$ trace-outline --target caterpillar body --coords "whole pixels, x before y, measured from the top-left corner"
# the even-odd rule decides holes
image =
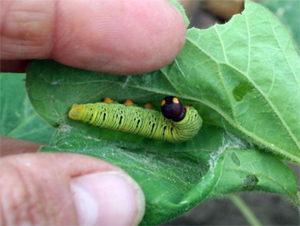
[[[167,97],[162,101],[161,108],[162,112],[157,111],[149,108],[144,108],[136,106],[133,106],[132,102],[128,100],[123,104],[113,102],[110,98],[103,102],[91,104],[79,104],[81,105],[74,104],[68,114],[71,119],[78,120],[90,123],[91,125],[122,132],[134,134],[153,139],[167,141],[172,143],[183,142],[192,139],[198,132],[202,124],[202,120],[197,111],[197,110],[192,107],[184,107],[177,97]]]

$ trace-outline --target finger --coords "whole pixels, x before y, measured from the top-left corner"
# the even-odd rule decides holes
[[[103,161],[86,156],[73,154],[40,154],[27,154],[5,157],[0,160],[1,166],[1,184],[0,191],[1,225],[94,225],[101,225],[105,226],[114,225],[137,225],[140,221],[144,212],[144,196],[139,186],[127,174],[117,167]]]
[[[152,71],[160,68],[170,63],[177,55],[185,42],[185,27],[182,15],[173,5],[166,1],[158,0],[117,0],[83,1],[79,0],[67,1],[60,0],[44,1],[29,0],[25,1],[5,0],[1,2],[1,57],[6,60],[27,59],[44,59],[51,58],[64,64],[85,69],[116,74],[134,74]]]
[[[37,152],[40,148],[42,144],[20,140],[12,138],[1,136],[0,137],[0,157],[2,157],[15,154],[29,153],[33,153]]]

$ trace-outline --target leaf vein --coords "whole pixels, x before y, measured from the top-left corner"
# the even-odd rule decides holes
[[[253,80],[242,71],[234,66],[228,63],[227,64],[227,65],[235,70],[245,77],[255,88],[261,95],[266,101],[269,105],[275,114],[281,122],[283,126],[296,145],[299,149],[300,151],[300,143],[299,143],[294,135],[277,109],[273,104],[271,101],[263,92]],[[222,63],[226,64],[226,62],[220,62],[210,55],[199,46],[191,40],[188,37],[187,40],[188,41],[197,48],[209,57],[218,64]],[[238,121],[234,121],[238,124],[242,127],[239,123]],[[265,144],[265,143],[266,142],[262,143]]]
[[[276,34],[269,14],[267,14],[270,26],[272,29],[272,31],[276,41],[279,48],[283,54],[285,58],[285,59],[289,66],[292,72],[294,78],[298,86],[299,90],[300,90],[300,82],[297,78],[296,74],[287,57],[286,52],[285,52],[280,44]],[[291,38],[289,35],[289,39],[288,42],[292,41],[291,40]]]

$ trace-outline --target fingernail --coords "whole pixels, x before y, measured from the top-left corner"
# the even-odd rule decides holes
[[[110,172],[105,172],[90,174],[71,179],[71,187],[78,216],[78,221],[80,225],[84,225],[123,226],[134,226],[138,225],[144,215],[145,207],[145,201],[143,193],[138,184],[129,176],[123,173],[115,171],[108,171]]]

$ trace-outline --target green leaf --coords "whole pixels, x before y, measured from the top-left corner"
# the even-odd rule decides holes
[[[141,186],[146,196],[147,210],[142,225],[158,224],[186,212],[200,202],[204,200],[240,191],[264,191],[287,195],[297,204],[297,182],[292,171],[268,151],[300,164],[300,61],[289,35],[275,16],[258,4],[247,2],[245,11],[224,25],[218,25],[206,30],[188,29],[187,43],[181,53],[173,63],[162,69],[154,72],[137,76],[115,76],[67,67],[52,61],[36,61],[31,64],[28,72],[26,84],[30,98],[35,109],[50,124],[58,127],[50,145],[41,151],[71,152],[91,155],[113,163],[125,169]],[[128,134],[101,129],[81,122],[70,120],[67,115],[72,103],[92,103],[101,101],[106,96],[120,102],[129,99],[140,105],[150,102],[158,109],[161,99],[168,95],[178,96],[186,104],[193,104],[204,120],[203,128],[193,140],[176,145],[147,139]],[[264,151],[255,150],[260,148]]]
[[[32,107],[27,95],[24,85],[25,85],[25,74],[7,73],[0,73],[0,86],[1,94],[0,101],[1,105],[0,110],[0,121],[1,119],[0,135],[41,143],[49,143],[51,137],[55,130],[42,120],[36,113]]]
[[[262,7],[250,2],[246,2],[246,9],[242,15],[235,16],[226,26],[218,25],[210,29],[202,31],[195,29],[190,30],[185,51],[190,53],[190,59],[194,59],[193,65],[184,62],[179,57],[178,64],[187,77],[194,73],[199,79],[195,83],[199,85],[198,99],[203,100],[203,105],[209,105],[232,127],[231,131],[238,129],[236,133],[257,144],[299,163],[300,157],[300,61],[291,39],[286,30],[275,17]],[[240,100],[236,92],[240,87],[245,88]],[[218,120],[220,127],[224,121]],[[199,51],[195,56],[195,47]],[[189,96],[197,96],[191,92]],[[184,88],[191,91],[192,87]],[[207,92],[211,92],[210,97]]]
[[[246,2],[246,9],[242,15],[237,15],[225,25],[218,25],[206,30],[188,29],[187,43],[181,53],[173,63],[159,71],[138,76],[118,77],[66,67],[53,62],[47,61],[36,62],[32,64],[28,73],[28,81],[27,85],[33,105],[42,117],[52,125],[58,125],[62,123],[72,123],[67,117],[67,112],[72,104],[79,103],[96,102],[107,96],[119,101],[132,98],[137,104],[148,102],[159,103],[165,95],[174,95],[180,97],[186,104],[193,103],[199,111],[205,122],[220,126],[249,141],[261,147],[270,150],[284,158],[294,162],[300,163],[300,61],[291,39],[285,28],[270,12],[259,5],[251,2]]]
[[[281,165],[280,161],[269,154],[262,154],[261,152],[252,150],[237,150],[229,149],[224,157],[223,168],[217,184],[211,192],[207,199],[214,197],[220,196],[220,194],[226,194],[235,192],[239,190],[248,191],[267,191],[279,194],[287,194],[297,202],[297,191],[298,189],[296,184],[289,183],[296,180],[295,175],[291,171],[289,167]],[[230,186],[228,182],[228,181],[230,181]]]
[[[298,50],[300,50],[300,1],[298,0],[268,0],[266,1],[262,1],[261,4],[269,9],[285,24],[292,35],[294,39],[295,43],[298,47]]]
[[[63,152],[79,153],[89,155],[106,160],[119,166],[125,170],[137,181],[144,191],[146,199],[146,213],[141,225],[157,225],[186,212],[202,201],[234,192],[249,191],[267,191],[286,195],[293,200],[297,200],[297,182],[293,172],[273,155],[261,151],[233,148],[245,145],[233,136],[214,126],[206,126],[201,130],[197,140],[179,145],[167,144],[160,142],[147,141],[141,144],[137,144],[122,142],[110,142],[99,140],[88,131],[84,133],[79,129],[73,128],[68,125],[61,125],[54,137],[50,148],[43,148],[42,151]]]

